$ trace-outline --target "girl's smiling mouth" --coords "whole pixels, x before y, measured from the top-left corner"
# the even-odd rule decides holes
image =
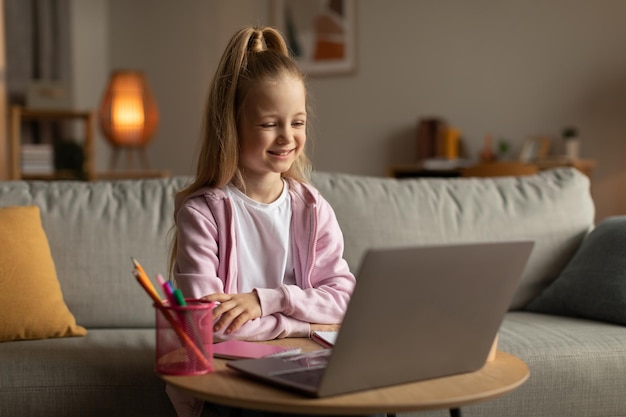
[[[268,153],[269,153],[276,156],[286,156],[295,151],[295,149],[287,149],[289,150],[268,151]]]

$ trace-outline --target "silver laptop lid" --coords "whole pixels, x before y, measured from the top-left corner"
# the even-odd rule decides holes
[[[328,364],[317,393],[320,397],[478,370],[483,366],[498,329],[508,308],[533,246],[532,242],[516,241],[371,250],[366,253],[357,277],[357,284]]]

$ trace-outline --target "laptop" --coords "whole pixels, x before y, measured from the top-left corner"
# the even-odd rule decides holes
[[[507,311],[533,246],[529,241],[497,242],[380,249],[372,249],[366,252],[357,275],[357,283],[333,348],[278,358],[245,359],[228,362],[227,366],[248,376],[314,397],[323,397],[475,371],[483,367],[498,330]]]

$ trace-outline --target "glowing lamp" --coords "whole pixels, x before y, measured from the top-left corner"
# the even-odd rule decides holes
[[[111,161],[111,168],[114,169],[121,150],[125,149],[129,151],[133,149],[137,150],[142,160],[143,168],[148,169],[147,157],[145,155],[145,147],[153,137],[158,125],[158,111],[157,106],[146,79],[142,73],[138,71],[123,70],[113,72],[101,103],[99,115],[100,125],[103,133],[114,149]],[[128,166],[132,169],[132,157],[128,151]]]

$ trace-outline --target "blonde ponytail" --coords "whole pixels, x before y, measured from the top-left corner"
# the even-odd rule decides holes
[[[222,187],[231,182],[238,186],[244,186],[242,177],[238,168],[239,158],[237,121],[241,105],[252,84],[263,80],[276,79],[286,74],[296,77],[304,82],[304,75],[290,55],[287,44],[279,31],[270,27],[247,27],[236,32],[229,42],[221,58],[209,90],[203,121],[202,144],[197,161],[196,175],[192,183],[176,194],[176,199],[180,201],[202,187]],[[283,176],[302,182],[306,182],[311,169],[311,163],[303,151],[300,156]],[[174,263],[177,247],[177,239],[174,233],[170,256],[170,273]]]

